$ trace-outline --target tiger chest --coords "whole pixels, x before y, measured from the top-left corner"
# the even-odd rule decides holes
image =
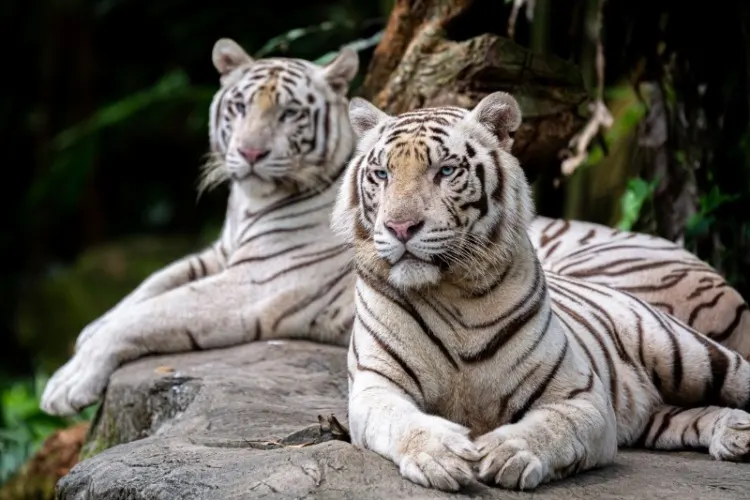
[[[462,365],[454,373],[443,376],[439,387],[434,387],[428,397],[427,406],[428,413],[435,414],[469,428],[473,436],[481,435],[507,423],[507,404],[503,388],[503,377],[490,367],[484,366],[470,366]]]

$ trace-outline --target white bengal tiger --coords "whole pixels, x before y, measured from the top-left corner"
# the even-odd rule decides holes
[[[349,268],[351,254],[321,222],[332,205],[340,170],[356,144],[348,122],[345,93],[359,63],[356,54],[348,49],[324,69],[305,61],[290,59],[253,60],[232,40],[221,40],[215,45],[213,57],[222,84],[211,104],[209,134],[213,158],[208,164],[200,189],[212,188],[228,179],[231,187],[224,228],[218,241],[204,252],[186,257],[152,275],[111,310],[81,331],[73,359],[54,375],[42,397],[42,409],[53,414],[71,414],[98,400],[111,372],[120,364],[144,355],[233,345],[251,340],[278,337],[296,337],[343,345],[348,342],[348,326],[353,320],[353,292],[343,290],[354,283]],[[650,286],[671,275],[674,265],[643,272],[644,267],[631,264],[626,273],[618,275],[616,284],[643,296],[687,321],[692,310],[701,311],[694,326],[702,332],[711,332],[712,319],[729,318],[737,308],[738,294],[730,288],[707,307],[693,294],[696,282],[725,283],[711,267],[694,265],[690,275],[675,284],[669,295],[648,292]],[[586,262],[614,262],[621,258],[623,248],[598,244],[610,231],[602,226],[596,237],[580,238],[593,224],[557,221],[569,229],[563,234],[553,226],[541,227],[534,236],[546,266],[560,267],[584,250],[588,252]],[[746,347],[742,354],[750,355],[750,347],[736,340],[750,337],[748,321],[723,327],[726,345]],[[630,244],[647,248],[654,240],[649,236],[632,234]],[[589,268],[589,280],[611,280],[609,271],[601,267],[596,275]],[[637,254],[647,266],[658,254],[648,251]],[[687,252],[675,246],[671,262],[680,262]],[[582,263],[576,261],[573,272],[580,272]]]
[[[48,414],[72,414],[98,400],[113,370],[122,363],[147,354],[206,349],[277,337],[302,338],[346,346],[353,318],[351,251],[329,228],[329,218],[338,185],[355,140],[347,116],[347,89],[360,64],[356,52],[346,48],[324,68],[304,60],[275,58],[254,60],[235,42],[222,38],[213,47],[213,63],[220,74],[221,86],[210,107],[210,146],[214,157],[206,172],[203,187],[215,186],[229,176],[231,186],[224,226],[216,244],[198,254],[187,256],[149,277],[136,290],[80,333],[73,358],[54,374],[44,391],[41,406]]]
[[[332,226],[355,246],[356,314],[348,361],[350,382],[349,421],[353,443],[395,461],[404,477],[423,485],[450,491],[479,480],[511,489],[532,489],[542,483],[613,462],[619,444],[661,449],[704,448],[717,460],[742,460],[750,450],[750,415],[743,410],[750,402],[750,362],[632,295],[591,282],[544,271],[527,233],[533,210],[528,185],[516,159],[510,153],[513,133],[521,123],[520,111],[514,98],[499,91],[486,97],[472,111],[451,107],[416,110],[392,118],[362,99],[352,99],[349,117],[360,141],[345,175],[333,213]]]

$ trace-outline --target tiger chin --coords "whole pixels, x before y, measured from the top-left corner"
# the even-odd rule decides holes
[[[351,256],[350,248],[330,230],[329,221],[339,182],[356,141],[348,121],[348,88],[358,69],[358,55],[351,49],[344,49],[326,66],[291,58],[252,59],[235,41],[220,38],[213,47],[212,60],[221,82],[209,109],[209,136],[211,157],[203,172],[200,189],[209,189],[223,183],[230,185],[226,216],[219,238],[203,251],[183,258],[154,273],[109,311],[83,329],[77,340],[75,354],[47,383],[40,406],[49,414],[69,415],[99,400],[112,372],[120,365],[146,355],[211,349],[276,338],[303,339],[338,345],[347,345],[353,314]]]
[[[598,284],[544,270],[526,231],[534,214],[530,190],[517,160],[511,155],[512,135],[521,123],[521,112],[513,96],[499,92],[489,95],[471,110],[450,107],[430,108],[390,116],[358,97],[350,101],[349,118],[360,141],[347,170],[333,212],[332,227],[356,248],[356,314],[348,355],[350,433],[354,444],[393,461],[404,477],[423,486],[452,491],[481,482],[509,489],[531,490],[544,483],[612,463],[620,445],[664,450],[705,448],[714,459],[739,461],[749,456],[750,436],[750,365],[742,357],[636,297]]]

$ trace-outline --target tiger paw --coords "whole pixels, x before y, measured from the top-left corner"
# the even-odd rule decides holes
[[[470,462],[476,461],[479,457],[476,448],[468,437],[469,430],[462,426],[438,417],[423,415],[411,426],[402,439],[402,457],[399,465],[402,476],[417,484],[446,491],[456,491],[465,486],[477,484]]]
[[[712,457],[718,460],[729,461],[746,461],[750,460],[750,414],[744,411],[735,409],[728,409],[725,414],[719,421],[712,437],[709,452]]]
[[[528,490],[534,489],[545,480],[546,468],[542,460],[530,447],[525,439],[509,434],[501,427],[478,438],[475,443],[482,458],[479,464],[478,473],[479,479],[488,484],[493,484],[507,489]]]
[[[76,414],[86,407],[98,401],[108,382],[109,377],[117,366],[112,345],[102,345],[101,339],[93,338],[84,344],[69,361],[55,372],[48,382],[43,393],[40,406],[42,410],[51,415],[67,416]]]

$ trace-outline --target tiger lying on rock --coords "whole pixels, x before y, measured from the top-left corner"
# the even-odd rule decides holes
[[[544,270],[527,233],[533,210],[529,187],[516,158],[510,154],[513,134],[522,120],[515,98],[501,92],[488,95],[471,111],[453,107],[422,109],[391,117],[359,97],[350,103],[350,120],[360,142],[346,172],[333,213],[332,227],[355,246],[356,314],[348,358],[349,382],[349,423],[353,443],[392,460],[408,480],[443,490],[455,490],[479,480],[506,488],[528,490],[541,484],[613,462],[619,444],[659,449],[706,448],[715,459],[739,461],[750,453],[750,415],[743,410],[750,404],[750,365],[745,359],[635,296],[593,282]]]
[[[41,406],[48,414],[72,414],[98,400],[113,370],[123,363],[145,355],[213,348],[278,337],[299,338],[344,345],[348,342],[353,315],[351,256],[348,246],[329,229],[329,218],[339,179],[352,152],[354,138],[348,121],[346,92],[359,64],[357,53],[345,48],[332,62],[322,67],[304,60],[279,58],[254,60],[232,40],[222,39],[214,45],[213,62],[220,75],[221,88],[214,97],[210,108],[209,133],[213,158],[203,180],[207,188],[229,179],[231,185],[224,227],[217,242],[200,254],[188,256],[155,273],[114,308],[80,332],[74,357],[54,374],[44,391]]]
[[[226,181],[231,185],[225,221],[219,240],[205,251],[183,258],[152,275],[107,313],[87,326],[78,337],[74,357],[54,374],[43,394],[41,408],[52,414],[69,415],[99,400],[111,373],[121,364],[145,355],[221,347],[274,338],[297,338],[342,345],[348,344],[354,312],[352,253],[345,241],[330,231],[329,218],[343,169],[357,142],[348,120],[346,91],[360,64],[356,52],[345,48],[330,64],[322,67],[303,60],[282,58],[252,59],[237,43],[223,38],[214,45],[213,61],[222,82],[209,109],[209,134],[212,156],[201,187],[209,188]],[[750,356],[750,324],[745,301],[713,269],[673,243],[646,235],[618,232],[595,224],[536,218],[531,230],[545,268],[625,289]]]

